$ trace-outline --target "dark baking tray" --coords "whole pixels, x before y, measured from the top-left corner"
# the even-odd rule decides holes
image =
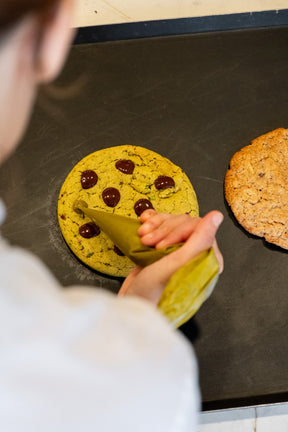
[[[288,126],[288,28],[274,28],[112,42],[74,46],[64,72],[55,88],[51,88],[40,98],[29,129],[23,143],[1,169],[0,193],[8,207],[8,218],[3,227],[3,234],[14,244],[19,244],[40,256],[64,286],[78,283],[98,286],[116,292],[122,281],[92,271],[81,264],[70,252],[61,238],[56,217],[57,196],[62,182],[73,166],[87,154],[101,148],[126,144],[141,145],[166,156],[185,170],[196,189],[202,215],[212,209],[220,209],[226,217],[217,237],[225,259],[225,270],[213,294],[197,314],[182,330],[194,344],[199,362],[201,385],[204,409],[210,409],[288,400],[288,343],[288,257],[286,251],[268,244],[241,229],[226,205],[223,193],[223,181],[231,156],[252,139],[275,128]]]

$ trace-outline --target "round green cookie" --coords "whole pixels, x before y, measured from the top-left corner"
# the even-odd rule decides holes
[[[84,158],[74,167],[65,180],[59,195],[58,206],[58,217],[61,230],[65,240],[73,252],[83,263],[100,272],[114,276],[125,277],[135,265],[117,249],[110,239],[86,216],[81,216],[73,210],[73,205],[76,200],[84,200],[92,208],[133,218],[138,218],[142,211],[148,208],[153,208],[158,212],[176,214],[188,213],[192,216],[198,216],[198,204],[195,192],[186,174],[169,160],[150,150],[137,146],[125,145],[105,149],[94,152]]]

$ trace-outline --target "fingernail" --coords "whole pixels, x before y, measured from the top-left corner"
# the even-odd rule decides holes
[[[212,219],[214,224],[216,228],[218,228],[222,222],[224,218],[223,214],[222,213],[218,213],[214,215]]]
[[[139,228],[139,233],[140,231],[141,235],[145,235],[149,233],[152,229],[150,224],[149,223],[145,223]]]
[[[166,243],[163,239],[163,241],[161,241],[158,243],[157,243],[156,247],[157,249],[161,249],[165,247],[166,247]]]
[[[149,217],[155,214],[155,210],[151,209],[147,209],[145,212],[145,215]]]
[[[153,238],[153,233],[147,233],[149,234],[145,234],[142,238],[142,241],[148,241],[146,240],[151,241]]]
[[[151,209],[148,209],[146,210],[141,214],[140,219],[141,220],[145,223],[147,220],[155,214],[155,211]]]

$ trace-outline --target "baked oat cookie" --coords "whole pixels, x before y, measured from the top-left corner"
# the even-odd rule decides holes
[[[239,223],[249,232],[260,237],[264,237],[266,241],[277,245],[288,250],[288,129],[280,128],[254,139],[251,144],[243,148],[232,157],[225,179],[225,196],[230,207]]]
[[[133,218],[138,218],[145,209],[152,208],[159,212],[165,212],[175,214],[188,213],[192,216],[198,216],[198,205],[195,192],[186,174],[169,160],[152,151],[139,147],[127,145],[100,150],[85,157],[71,171],[64,182],[59,195],[58,206],[58,219],[62,233],[68,245],[77,257],[87,265],[100,272],[114,276],[125,277],[135,265],[121,253],[108,237],[86,216],[77,214],[73,209],[73,205],[76,200],[83,200],[92,208]]]

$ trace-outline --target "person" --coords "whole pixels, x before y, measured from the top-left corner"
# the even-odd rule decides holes
[[[173,330],[157,310],[156,306],[167,281],[176,270],[203,250],[214,246],[222,270],[224,261],[214,238],[223,217],[220,212],[213,211],[202,218],[192,218],[186,215],[172,216],[148,211],[142,214],[139,234],[144,244],[159,247],[181,241],[186,242],[179,250],[143,269],[136,267],[124,282],[118,297],[108,292],[77,285],[63,291],[53,276],[37,257],[17,247],[11,247],[2,237],[0,241],[0,351],[0,430],[5,432],[32,431],[124,431],[143,432],[196,431],[197,413],[200,408],[197,367],[193,348],[179,331]],[[74,3],[70,0],[2,0],[0,6],[0,161],[4,161],[18,144],[25,130],[39,86],[51,82],[60,72],[67,55],[73,36],[71,25]],[[3,222],[5,210],[2,202],[0,209],[0,218]]]

